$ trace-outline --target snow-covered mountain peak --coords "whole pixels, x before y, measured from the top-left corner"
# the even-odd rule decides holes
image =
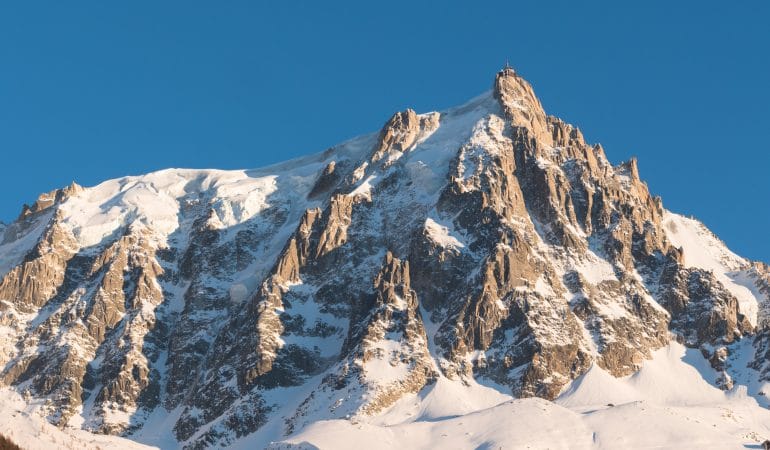
[[[601,146],[587,144],[579,129],[545,113],[530,84],[508,67],[496,75],[492,90],[454,109],[420,114],[410,109],[394,114],[377,133],[355,138],[322,152],[260,169],[231,171],[174,169],[116,179],[86,188],[75,185],[46,194],[0,233],[0,381],[15,393],[8,398],[59,426],[123,436],[162,447],[266,447],[270,441],[294,442],[328,420],[344,426],[389,427],[448,421],[441,413],[466,414],[482,421],[497,414],[526,414],[536,409],[558,415],[578,427],[588,426],[569,412],[604,379],[631,402],[653,400],[645,380],[660,380],[663,365],[648,362],[682,343],[708,370],[675,369],[690,378],[702,376],[704,399],[723,401],[720,391],[744,383],[749,396],[761,397],[770,369],[766,362],[770,338],[763,326],[770,316],[770,269],[735,255],[699,222],[668,212],[643,182],[635,159],[612,168]],[[544,398],[517,403],[523,396]]]

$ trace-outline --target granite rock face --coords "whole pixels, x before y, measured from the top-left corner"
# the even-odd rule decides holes
[[[464,383],[486,379],[515,396],[553,399],[594,363],[618,377],[635,373],[652,352],[675,339],[700,350],[723,375],[717,382],[729,389],[726,362],[734,345],[750,334],[758,352],[752,367],[767,378],[770,269],[735,256],[698,222],[668,212],[642,181],[636,159],[612,166],[600,145],[588,145],[578,129],[545,113],[530,84],[508,67],[496,75],[491,92],[447,112],[419,114],[411,110],[396,113],[379,133],[358,138],[301,160],[254,171],[170,171],[109,181],[90,189],[74,185],[42,196],[13,223],[0,228],[0,378],[1,382],[44,402],[47,418],[58,425],[75,424],[97,433],[140,434],[152,413],[173,417],[173,432],[181,447],[198,448],[227,446],[239,438],[268,428],[285,436],[321,419],[367,420],[411,394],[427,389],[441,376]]]

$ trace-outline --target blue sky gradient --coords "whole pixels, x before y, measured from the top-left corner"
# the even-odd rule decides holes
[[[410,107],[422,112],[455,106],[490,88],[494,74],[507,60],[533,84],[547,111],[580,127],[589,141],[602,143],[612,163],[638,156],[641,175],[669,209],[698,217],[741,255],[770,262],[770,143],[770,25],[770,2],[655,1],[647,2],[412,2],[204,2],[200,1],[64,2],[4,2],[0,7],[0,220],[8,221],[40,193],[75,181],[88,186],[110,178],[171,167],[252,168],[319,151],[353,136],[377,130],[393,112]]]

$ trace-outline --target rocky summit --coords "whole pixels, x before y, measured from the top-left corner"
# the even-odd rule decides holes
[[[748,397],[763,401],[765,383],[770,382],[770,267],[735,255],[697,220],[669,212],[642,180],[635,159],[612,166],[601,146],[586,143],[579,129],[545,113],[530,84],[509,67],[496,74],[491,91],[451,110],[419,114],[410,109],[394,114],[378,133],[356,138],[318,154],[261,169],[236,171],[170,169],[146,175],[110,180],[90,189],[74,184],[43,195],[0,231],[0,384],[59,429],[115,435],[166,448],[215,448],[240,445],[316,448],[290,438],[325,421],[342,420],[350,426],[394,425],[382,418],[425,400],[452,402],[463,388],[501,399],[538,397],[542,408],[600,371],[610,384],[633,377],[658,353],[674,347],[703,360],[705,381],[729,393],[742,383]]]

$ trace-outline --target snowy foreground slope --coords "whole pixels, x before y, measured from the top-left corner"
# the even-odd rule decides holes
[[[468,386],[442,378],[421,393],[407,396],[381,415],[362,422],[344,420],[318,421],[297,434],[279,442],[270,442],[274,436],[259,434],[235,442],[231,448],[311,449],[318,448],[359,449],[364,441],[370,449],[412,448],[534,448],[669,448],[698,449],[759,448],[758,442],[770,435],[770,410],[760,405],[740,387],[726,392],[708,383],[705,379],[714,376],[713,370],[699,353],[675,343],[654,352],[652,360],[647,361],[639,372],[625,378],[616,378],[595,366],[573,383],[553,402],[536,398],[514,399],[494,388],[475,384]],[[141,445],[124,438],[96,435],[73,429],[60,430],[34,415],[19,397],[14,399],[5,391],[0,402],[0,414],[6,419],[0,427],[0,432],[21,442],[29,449],[66,448],[156,448]]]
[[[321,153],[258,170],[231,171],[174,169],[113,180],[86,189],[76,184],[43,195],[0,231],[0,410],[0,432],[31,448],[51,446],[122,448],[147,446],[165,448],[351,448],[363,442],[382,448],[616,447],[750,448],[770,436],[766,394],[770,389],[770,268],[737,256],[698,221],[667,211],[641,180],[635,160],[612,166],[599,145],[587,145],[578,129],[545,113],[530,85],[510,68],[496,75],[492,91],[448,111],[418,114],[410,110],[396,113],[378,133],[353,139]]]
[[[281,443],[274,443],[270,448],[319,448],[358,449],[363,441],[372,449],[411,448],[495,449],[502,448],[607,448],[689,448],[696,449],[759,448],[756,442],[770,435],[770,411],[762,407],[742,389],[725,392],[706,382],[702,375],[711,376],[713,371],[698,353],[675,343],[656,351],[638,372],[628,377],[616,378],[594,365],[553,402],[537,398],[499,400],[494,394],[486,394],[487,407],[483,407],[479,399],[487,388],[469,388],[443,380],[424,393],[403,399],[389,411],[372,422],[320,421]],[[251,445],[245,441],[243,449]]]

